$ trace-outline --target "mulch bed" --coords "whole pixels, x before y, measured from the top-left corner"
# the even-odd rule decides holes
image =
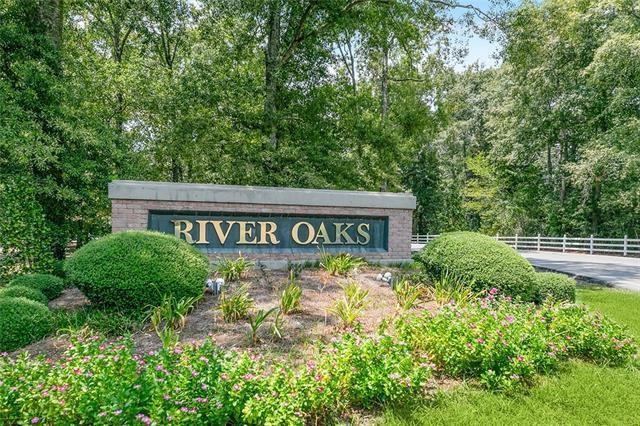
[[[376,280],[377,274],[389,270],[395,275],[399,273],[398,269],[379,267],[365,267],[349,278],[332,276],[322,269],[304,269],[299,279],[302,290],[301,311],[285,316],[283,339],[277,340],[272,336],[271,327],[274,317],[270,317],[262,327],[260,334],[261,343],[255,350],[277,356],[286,356],[292,359],[307,352],[318,341],[327,342],[344,332],[337,319],[327,311],[344,294],[341,285],[348,279],[356,280],[364,289],[369,291],[367,306],[359,320],[363,331],[368,334],[376,331],[383,320],[391,318],[398,313],[395,294],[388,283]],[[222,348],[247,348],[251,346],[247,334],[250,327],[245,319],[232,324],[224,322],[218,309],[218,297],[208,293],[187,318],[187,323],[180,336],[181,342],[198,342],[210,337]],[[280,293],[288,281],[288,272],[281,270],[265,270],[255,269],[241,282],[249,284],[249,293],[254,302],[254,309],[268,309],[278,306]],[[42,354],[56,359],[69,345],[68,336],[60,335],[45,339],[30,345],[20,351],[27,351],[31,354]],[[67,289],[60,298],[50,302],[50,307],[57,309],[77,309],[89,303],[78,289]],[[141,353],[158,350],[162,346],[154,331],[147,327],[132,336],[136,350]],[[416,309],[436,309],[435,302],[426,302]]]

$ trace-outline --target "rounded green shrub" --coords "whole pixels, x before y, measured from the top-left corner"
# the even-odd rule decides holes
[[[81,290],[95,306],[138,310],[160,305],[164,296],[170,294],[177,298],[200,296],[204,290],[204,282],[209,273],[209,262],[207,258],[187,243],[171,235],[145,231],[129,231],[109,235],[91,242],[79,249],[65,263],[65,270],[67,281]]]
[[[0,351],[12,351],[20,348],[28,344],[41,339],[52,331],[52,319],[50,310],[44,304],[22,297],[4,297],[0,299]]]
[[[574,302],[576,294],[576,281],[572,278],[562,274],[550,272],[541,272],[536,274],[537,284],[537,301],[542,302],[549,297],[556,301],[561,301]]]
[[[13,286],[0,289],[0,298],[9,297],[24,297],[31,300],[41,303],[45,305],[48,303],[48,298],[39,290],[35,288],[18,285]]]
[[[10,281],[9,286],[23,286],[33,288],[39,290],[50,300],[52,300],[60,296],[64,288],[64,281],[59,277],[49,274],[36,273],[34,274],[28,274],[19,276]]]
[[[475,291],[497,288],[501,294],[525,301],[534,301],[536,294],[536,279],[535,272],[531,264],[514,250],[504,243],[497,241],[491,237],[471,232],[456,232],[443,235],[426,245],[422,251],[416,256],[416,260],[424,265],[428,274],[433,278],[438,279],[445,273],[452,274],[459,279],[470,284]]]

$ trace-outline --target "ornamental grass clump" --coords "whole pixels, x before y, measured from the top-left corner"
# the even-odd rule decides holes
[[[254,265],[254,263],[248,260],[240,254],[236,259],[224,258],[219,259],[213,270],[226,281],[230,282],[237,281],[246,277],[249,271]]]
[[[425,295],[425,288],[420,284],[415,284],[407,279],[402,279],[396,283],[393,289],[396,297],[398,307],[402,310],[410,310],[418,304],[420,303],[420,299]]]
[[[71,346],[59,361],[22,357],[15,359],[0,356],[0,423],[15,424],[169,424],[280,424],[297,425],[325,423],[331,418],[354,408],[367,408],[395,403],[409,403],[422,395],[430,375],[431,367],[422,357],[414,355],[408,347],[387,336],[371,339],[348,335],[326,347],[320,348],[303,365],[295,366],[279,361],[267,361],[252,353],[219,350],[211,340],[198,344],[182,345],[143,355],[135,354],[131,340],[123,339],[109,343],[97,337],[75,337]]]
[[[320,254],[320,266],[332,275],[346,276],[356,271],[360,267],[366,263],[362,258],[355,257],[348,253],[329,254],[322,250]]]
[[[281,294],[280,301],[280,309],[283,314],[288,314],[298,312],[300,309],[300,302],[302,294],[302,290],[296,279],[293,271],[291,271],[289,281],[287,285],[284,289]]]
[[[161,304],[152,309],[148,317],[152,327],[160,339],[164,347],[170,348],[176,345],[179,339],[179,335],[186,324],[187,315],[194,309],[198,301],[202,300],[202,296],[177,299],[171,295],[165,295]]]
[[[452,303],[459,305],[465,305],[481,297],[483,292],[477,292],[472,290],[473,286],[472,284],[468,284],[463,281],[450,272],[444,272],[436,279],[434,281],[428,291],[434,301],[441,305]]]
[[[88,243],[73,254],[64,264],[68,282],[77,287],[84,293],[94,306],[102,308],[114,308],[126,310],[143,310],[151,306],[159,306],[166,295],[171,295],[179,299],[200,296],[204,291],[204,283],[209,273],[209,262],[207,257],[185,242],[171,235],[147,231],[127,231],[109,235]]]
[[[269,316],[274,313],[277,313],[279,309],[277,306],[266,311],[262,309],[256,311],[248,316],[248,321],[250,328],[250,330],[248,334],[249,340],[252,345],[256,345],[260,342],[259,335],[259,331]],[[277,324],[275,328],[278,328]]]
[[[224,321],[230,323],[235,322],[241,319],[247,318],[249,310],[253,307],[253,301],[250,296],[248,290],[248,285],[245,284],[232,291],[227,290],[221,293],[219,300],[219,310],[221,311]]]
[[[340,320],[343,327],[348,328],[355,326],[366,305],[369,291],[363,289],[355,280],[350,280],[342,286],[344,294],[343,297],[335,301],[329,312],[337,316]]]

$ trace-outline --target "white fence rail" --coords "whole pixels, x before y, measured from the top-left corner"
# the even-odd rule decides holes
[[[545,237],[540,235],[534,236],[505,236],[495,235],[494,239],[504,242],[517,250],[528,251],[548,251],[571,252],[578,252],[590,254],[606,254],[624,256],[640,256],[640,239],[622,238],[601,238],[592,236],[584,238],[563,236],[559,237]],[[438,234],[414,234],[412,237],[412,244],[422,245],[426,244],[439,236]]]

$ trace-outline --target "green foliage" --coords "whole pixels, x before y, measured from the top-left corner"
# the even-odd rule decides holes
[[[0,288],[0,298],[9,297],[23,297],[27,299],[47,305],[48,299],[41,291],[36,288],[19,285],[13,285],[13,286],[2,288]]]
[[[238,258],[234,259],[226,258],[221,258],[215,266],[214,271],[227,281],[231,282],[241,280],[239,279],[245,278],[248,272],[254,265],[254,263],[246,259],[240,254]]]
[[[398,305],[403,310],[409,310],[416,306],[420,301],[421,297],[425,295],[425,289],[422,285],[413,283],[407,279],[402,279],[393,285]]]
[[[221,311],[224,321],[229,322],[234,322],[247,317],[249,311],[253,305],[253,300],[250,298],[248,290],[248,285],[245,284],[232,291],[227,290],[222,292],[219,299],[219,310]]]
[[[39,271],[48,271],[53,265],[53,258],[50,248],[50,232],[45,222],[43,211],[36,199],[35,190],[26,179],[16,177],[3,179],[0,173],[0,218],[0,246],[2,253],[0,257],[0,282],[8,279],[15,275],[20,274]]]
[[[21,286],[33,288],[41,291],[50,301],[60,296],[64,288],[64,281],[55,275],[35,273],[37,274],[29,274],[17,276],[9,282],[9,286]]]
[[[469,283],[475,291],[489,290],[496,287],[501,293],[524,301],[533,301],[535,296],[536,279],[533,267],[521,256],[514,250],[505,244],[497,241],[490,237],[479,234],[467,232],[457,232],[443,235],[430,243],[417,255],[416,259],[424,265],[428,273],[436,280],[445,273],[452,274],[459,280]]]
[[[34,419],[58,424],[99,423],[108,418],[125,424],[142,422],[187,424],[192,423],[221,424],[273,424],[302,425],[313,422],[325,424],[337,416],[357,408],[367,408],[396,403],[409,403],[419,398],[430,377],[430,366],[421,358],[416,358],[406,345],[400,344],[388,336],[372,339],[346,335],[331,345],[320,348],[302,365],[292,366],[286,361],[266,361],[247,352],[222,351],[210,340],[198,345],[181,345],[175,348],[145,355],[136,354],[130,339],[108,342],[92,338],[76,338],[61,360],[48,363],[43,359],[22,357],[14,361],[4,357],[0,359],[3,396],[12,388],[11,397],[3,399],[0,422],[32,423]],[[60,392],[64,393],[65,404],[59,404]],[[41,386],[49,390],[42,395]]]
[[[187,316],[195,307],[198,301],[202,299],[202,295],[184,298],[178,300],[173,295],[169,294],[164,296],[160,305],[152,309],[149,318],[151,325],[163,344],[163,347],[168,348],[175,346],[179,339],[179,335],[186,323]]]
[[[48,308],[41,303],[22,297],[2,297],[0,300],[0,352],[12,351],[43,338],[52,331],[52,321],[51,314]]]
[[[638,349],[632,338],[624,332],[623,328],[598,314],[591,314],[585,309],[574,306],[545,304],[540,310],[531,304],[516,304],[490,295],[485,299],[471,303],[466,306],[447,305],[435,314],[428,313],[403,317],[398,320],[396,326],[399,337],[415,349],[428,353],[438,368],[453,376],[478,378],[488,389],[511,390],[532,382],[536,373],[550,371],[557,368],[560,361],[569,357],[587,358],[596,362],[623,364],[631,362]]]
[[[334,302],[333,306],[329,310],[329,312],[337,316],[341,322],[341,325],[346,328],[350,328],[356,325],[367,303],[367,299],[369,291],[363,289],[355,280],[351,280],[342,286],[344,292],[343,297]]]
[[[270,315],[279,311],[279,307],[275,307],[266,311],[261,309],[252,314],[248,316],[248,322],[250,327],[249,338],[252,345],[258,344],[260,340],[258,334],[260,329],[266,320]],[[276,324],[276,330],[280,331],[280,329]]]
[[[283,314],[288,314],[296,312],[300,310],[300,302],[302,294],[302,290],[295,278],[293,271],[290,274],[289,282],[282,292],[280,300],[280,309]]]
[[[439,276],[428,290],[429,294],[437,303],[441,305],[450,303],[454,303],[460,305],[465,305],[481,296],[483,292],[476,292],[472,289],[473,285],[466,283],[450,272],[446,271]]]
[[[204,290],[204,282],[209,272],[209,260],[194,248],[171,235],[143,231],[130,231],[113,234],[94,241],[84,246],[73,254],[64,264],[68,282],[78,287],[95,306],[137,310],[160,305],[165,295],[172,295],[176,298],[190,298],[202,295]]]
[[[576,292],[576,283],[574,279],[563,274],[548,272],[536,272],[537,286],[537,301],[542,302],[549,297],[556,301],[575,302]]]
[[[584,307],[571,305],[557,309],[546,307],[542,312],[546,321],[550,324],[550,331],[564,338],[567,352],[570,356],[576,357],[602,364],[621,365],[627,364],[638,354],[638,347],[634,339],[630,336],[626,327],[622,326],[599,313],[592,313]]]
[[[149,315],[144,311],[123,311],[111,308],[112,309],[97,308],[92,306],[88,306],[78,309],[69,310],[63,309],[56,309],[52,310],[54,327],[58,334],[73,334],[81,331],[85,331],[111,337],[118,337],[128,335],[142,330]]]
[[[0,115],[3,119],[0,132],[0,213],[5,219],[0,226],[0,245],[9,250],[10,256],[4,259],[0,273],[6,274],[8,265],[10,273],[50,272],[52,258],[63,259],[65,246],[74,239],[81,245],[91,237],[108,231],[109,201],[106,192],[106,184],[113,179],[128,153],[128,146],[116,137],[107,124],[108,119],[86,101],[92,94],[91,85],[83,85],[84,80],[95,79],[94,68],[80,65],[85,57],[71,47],[74,31],[66,26],[68,9],[59,2],[23,1],[7,0],[0,7]]]
[[[320,256],[320,266],[332,275],[346,276],[356,271],[358,267],[362,266],[366,263],[362,258],[355,257],[348,253],[342,253],[334,255],[328,253],[322,250]]]
[[[274,338],[280,341],[283,337],[284,323],[285,325],[283,314],[280,308],[276,313],[276,315],[272,324],[271,330]]]

